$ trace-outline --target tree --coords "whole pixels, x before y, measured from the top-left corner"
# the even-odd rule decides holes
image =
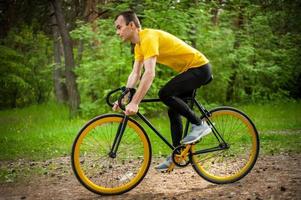
[[[73,48],[71,39],[68,31],[66,26],[65,19],[63,14],[60,0],[51,0],[51,3],[54,9],[57,23],[62,40],[64,52],[65,64],[65,68],[66,82],[68,94],[69,101],[70,111],[71,116],[75,116],[77,113],[79,108],[80,102],[80,98],[77,87],[76,78],[74,71],[75,66],[73,52]]]
[[[54,87],[54,91],[57,101],[61,103],[64,103],[68,101],[68,95],[66,86],[64,81],[65,77],[63,71],[61,63],[61,53],[62,55],[61,46],[61,42],[59,34],[59,30],[56,21],[56,19],[53,7],[51,3],[50,7],[51,19],[51,23],[53,35],[53,42],[54,62],[53,73]]]
[[[35,103],[41,103],[48,101],[51,90],[51,71],[48,66],[50,61],[49,59],[52,55],[49,48],[50,44],[49,38],[42,32],[34,32],[32,26],[23,25],[23,26],[12,28],[8,33],[8,35],[0,46],[0,67],[1,99],[0,108],[10,108],[21,107]]]
[[[235,33],[235,40],[233,48],[236,50],[240,48],[242,36],[242,31],[244,23],[244,14],[243,16],[244,11],[244,7],[243,5],[239,5],[235,8],[237,8],[236,18],[234,20],[234,28],[236,29]],[[233,70],[233,72],[231,76],[228,84],[226,100],[228,101],[232,101],[234,99],[234,95],[235,89],[234,90],[236,79],[237,79],[237,75],[239,72],[239,58],[233,61],[235,62],[232,64]]]

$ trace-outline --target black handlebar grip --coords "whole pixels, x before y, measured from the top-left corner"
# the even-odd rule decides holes
[[[110,98],[112,94],[117,93],[115,92],[122,90],[123,91],[127,88],[123,87],[121,87],[116,89],[112,91],[111,91],[107,94],[106,99],[107,104],[111,107],[113,107],[113,103],[111,101],[110,103]]]
[[[127,100],[129,103],[132,99],[132,98],[134,95],[136,91],[134,88],[125,88],[125,89],[120,97],[119,96],[118,103],[119,107],[123,110],[125,110],[125,106],[122,102],[123,98],[129,93],[130,93]]]

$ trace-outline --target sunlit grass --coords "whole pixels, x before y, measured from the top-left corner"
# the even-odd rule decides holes
[[[0,112],[1,135],[0,136],[0,148],[1,152],[0,156],[0,160],[8,160],[21,158],[32,159],[45,159],[61,155],[67,155],[70,153],[72,141],[79,129],[85,121],[81,119],[74,119],[70,120],[68,117],[68,110],[66,106],[49,103],[48,104],[31,106],[23,109],[18,109],[3,111]]]
[[[70,155],[73,142],[79,130],[89,120],[80,118],[73,119],[69,119],[68,107],[62,105],[58,105],[54,103],[48,103],[41,105],[36,105],[21,109],[0,111],[0,182],[12,182],[25,176],[29,177],[33,174],[38,174],[45,173],[45,169],[41,167],[37,167],[33,172],[31,169],[16,168],[12,168],[4,163],[17,162],[19,158],[21,163],[30,161],[47,160],[53,158],[65,156],[69,157]],[[301,102],[290,102],[285,104],[276,104],[272,103],[264,105],[250,105],[236,106],[248,115],[256,125],[259,132],[260,142],[260,155],[266,154],[271,155],[277,154],[284,152],[301,153]],[[153,157],[164,157],[171,154],[171,149],[149,128],[140,120],[139,120],[146,131],[151,141]],[[171,142],[171,138],[169,121],[165,112],[163,112],[149,119],[158,130],[165,137]],[[203,143],[198,143],[198,149],[209,147],[204,137]],[[237,141],[234,136],[230,141]],[[237,152],[233,148],[231,152]]]
[[[239,106],[241,110],[248,114],[248,115],[253,121],[255,123],[258,130],[263,133],[275,130],[296,130],[301,129],[301,101],[296,102],[292,102],[272,103],[261,105],[253,104],[249,105]]]
[[[21,109],[0,111],[0,160],[13,160],[21,158],[30,159],[46,159],[59,156],[70,155],[72,143],[81,127],[86,123],[88,119],[69,119],[68,110],[66,106],[53,103],[36,105]],[[300,142],[301,118],[301,102],[290,102],[283,104],[250,105],[238,106],[238,108],[245,112],[252,119],[260,133],[261,149],[263,153],[275,153],[283,151],[301,152]],[[170,154],[171,150],[151,130],[142,123],[151,140],[153,152],[153,156],[164,156]],[[171,142],[169,126],[169,122],[165,114],[161,114],[156,117],[152,117],[150,120],[155,127]]]

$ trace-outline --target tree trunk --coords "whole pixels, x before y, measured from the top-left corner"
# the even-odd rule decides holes
[[[219,15],[219,11],[220,11],[219,7],[215,7],[214,9],[213,7],[211,11],[212,15],[212,19],[211,19],[214,26],[218,25]]]
[[[67,89],[65,84],[62,80],[64,79],[64,76],[61,64],[61,53],[62,55],[61,48],[61,42],[60,40],[58,27],[56,21],[56,19],[53,6],[51,4],[50,7],[51,17],[51,21],[53,36],[53,40],[54,62],[55,62],[53,71],[54,89],[55,95],[58,102],[63,103],[67,102],[68,100],[68,96]]]
[[[197,34],[197,28],[195,23],[191,23],[190,26],[188,33],[190,42],[191,42],[191,46],[195,48],[196,48],[196,44],[197,40],[196,42]],[[194,7],[198,7],[199,5],[199,0],[195,0],[189,4],[191,5],[190,6]]]
[[[66,26],[65,19],[63,14],[60,0],[51,0],[51,2],[54,8],[55,12],[56,19],[63,44],[65,63],[65,67],[66,81],[69,100],[70,113],[72,117],[76,115],[79,107],[80,102],[80,98],[77,87],[76,81],[76,77],[74,71],[73,71],[75,67],[74,61],[73,50],[72,42],[70,38],[69,33]]]
[[[92,31],[96,33],[97,34],[99,32],[97,22],[98,17],[99,17],[97,8],[98,0],[87,0],[86,3],[84,13],[84,19],[89,23],[91,23],[92,27]],[[93,39],[93,43],[95,46],[99,46],[100,45],[100,41],[95,38]]]
[[[16,21],[17,14],[16,11],[17,3],[16,1],[8,0],[2,0],[4,1],[0,1],[0,12],[1,16],[0,21],[0,39],[2,39],[6,37],[9,31],[13,26]]]
[[[239,62],[238,60],[234,62],[232,66],[233,70],[233,72],[228,83],[227,91],[226,96],[226,100],[229,101],[233,100],[235,95],[234,93],[235,93],[234,89],[238,73]],[[240,29],[242,29],[244,20],[243,11],[241,7],[239,7],[239,12],[237,17],[234,23],[234,27],[235,26],[237,30],[235,36],[234,49],[239,49],[240,47],[241,36],[240,35]]]
[[[86,0],[84,4],[85,6],[83,14],[84,21],[85,21],[92,24],[92,31],[96,33],[96,35],[99,31],[97,25],[97,20],[98,16],[97,7],[98,1],[96,0]],[[80,40],[78,46],[78,52],[77,56],[76,65],[80,65],[84,48],[84,44],[83,40]],[[95,38],[94,37],[93,42],[94,46],[98,46],[100,45],[100,41],[99,41]],[[76,0],[75,2],[77,2]]]

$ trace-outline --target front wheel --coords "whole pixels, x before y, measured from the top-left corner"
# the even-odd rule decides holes
[[[219,184],[231,183],[239,180],[249,173],[256,161],[259,153],[259,137],[255,126],[246,114],[236,109],[228,107],[221,107],[210,111],[211,116],[209,118],[215,128],[212,133],[202,138],[200,142],[191,146],[191,155],[190,157],[193,167],[198,174],[208,181]],[[221,148],[224,146],[217,139],[214,133],[217,131],[224,140],[226,144],[226,148]],[[211,151],[205,153],[204,149],[213,149],[216,147],[223,150]]]
[[[139,184],[146,174],[150,165],[151,159],[151,149],[150,142],[144,130],[137,122],[130,118],[128,121],[120,142],[116,155],[112,156],[111,151],[115,138],[124,117],[123,115],[109,114],[94,118],[83,127],[78,134],[74,142],[72,150],[72,164],[73,170],[77,178],[86,188],[95,193],[105,195],[114,195],[123,193],[129,191]]]

